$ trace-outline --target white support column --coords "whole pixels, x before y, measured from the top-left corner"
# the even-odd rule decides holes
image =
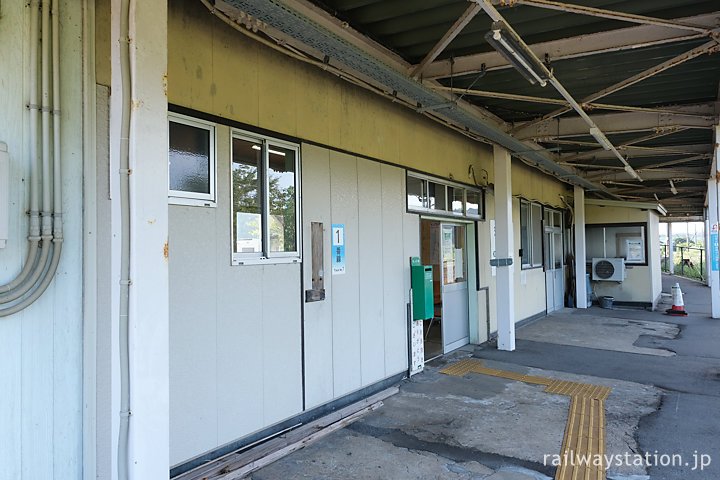
[[[708,202],[707,215],[709,235],[709,241],[706,248],[707,254],[707,262],[710,267],[708,273],[708,281],[711,288],[711,314],[712,318],[720,318],[720,258],[719,260],[720,253],[716,247],[720,228],[718,224],[720,217],[720,185],[718,182],[718,178],[720,166],[720,125],[716,125],[715,130],[715,144],[714,155],[710,175],[708,182]]]
[[[167,2],[131,1],[129,17],[129,34],[132,98],[123,98],[120,71],[120,51],[129,45],[121,40],[120,23],[121,0],[112,0],[112,38],[111,151],[111,171],[114,235],[118,236],[121,223],[119,219],[120,197],[118,193],[121,109],[123,102],[132,102],[129,140],[130,222],[130,297],[129,314],[130,400],[128,469],[129,479],[168,479],[170,467],[169,452],[169,316],[168,293],[168,206],[167,201],[168,157],[168,133],[166,83],[167,61]],[[117,417],[119,410],[119,388],[116,380],[113,389],[113,413]],[[113,371],[118,372],[117,346],[119,342],[116,336],[113,340]],[[112,457],[117,458],[117,423],[115,419]],[[118,289],[114,286],[114,306],[119,305]],[[117,273],[119,253],[114,260]]]
[[[577,308],[587,308],[586,260],[585,214],[585,192],[582,187],[574,186],[574,240],[575,262],[575,295]]]
[[[130,137],[131,239],[131,302],[130,307],[131,371],[130,479],[169,479],[169,350],[168,223],[167,189],[168,165],[167,80],[167,2],[132,2],[130,15],[131,59],[133,78],[133,111]]]
[[[667,226],[668,230],[668,266],[670,274],[674,274],[674,246],[672,234],[672,222],[668,222]]]
[[[511,156],[507,150],[498,146],[494,146],[494,175],[496,254],[497,260],[513,259],[514,247],[512,209]],[[514,299],[514,265],[498,266],[496,278],[497,317],[498,333],[498,350],[515,351],[515,322]]]
[[[710,251],[710,230],[708,218],[708,210],[709,209],[705,208],[704,234],[705,256],[704,266],[705,270],[704,274],[705,276],[705,282],[707,286],[712,286],[711,265],[709,253]]]
[[[720,318],[720,272],[715,268],[718,262],[717,257],[718,253],[713,246],[714,240],[717,236],[718,230],[718,185],[714,177],[708,181],[708,219],[710,235],[710,239],[707,250],[707,261],[710,266],[709,275],[709,279],[711,290],[711,314],[712,318]]]

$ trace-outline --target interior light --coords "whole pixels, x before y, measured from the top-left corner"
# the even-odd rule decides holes
[[[493,22],[491,31],[487,33],[485,37],[489,44],[499,53],[532,84],[539,83],[542,87],[546,86],[549,77],[547,69],[539,61],[519,37],[518,37],[501,22]]]
[[[612,146],[607,138],[600,129],[596,127],[592,127],[590,130],[590,133],[602,147],[606,150],[611,150]]]
[[[678,192],[675,186],[673,181],[669,179],[670,189],[673,195],[677,195],[678,193]]]
[[[272,154],[283,156],[287,156],[285,152],[269,149],[268,152]],[[253,144],[251,148],[255,150],[259,151],[261,150],[261,146]]]

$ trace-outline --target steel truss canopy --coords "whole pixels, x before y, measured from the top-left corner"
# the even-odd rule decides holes
[[[260,35],[335,69],[335,73],[362,82],[379,92],[472,137],[501,144],[527,162],[567,182],[583,186],[592,196],[637,202],[661,202],[673,218],[702,216],[716,140],[714,136],[720,110],[720,3],[716,0],[575,0],[571,3],[545,0],[228,0],[214,4],[239,22],[261,21]]]

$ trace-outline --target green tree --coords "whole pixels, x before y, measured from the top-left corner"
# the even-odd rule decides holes
[[[296,244],[296,227],[295,223],[296,215],[295,187],[291,186],[284,188],[280,186],[280,175],[271,174],[268,183],[270,204],[269,213],[270,240],[275,248],[281,251],[294,249]],[[262,195],[258,180],[257,170],[255,166],[234,163],[233,168],[233,210],[234,214],[238,212],[256,214],[261,213]],[[260,226],[258,221],[256,225],[251,225],[252,235],[256,238],[260,237]],[[237,242],[237,228],[232,233]]]

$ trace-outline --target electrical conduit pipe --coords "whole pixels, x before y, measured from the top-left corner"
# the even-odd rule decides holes
[[[8,307],[0,308],[0,318],[19,312],[37,300],[45,291],[53,279],[58,267],[62,249],[62,220],[61,207],[62,199],[60,121],[60,77],[58,0],[52,0],[52,8],[49,0],[43,0],[42,4],[31,4],[31,45],[30,114],[31,159],[30,228],[28,258],[21,272],[15,280],[1,287],[0,303],[9,303],[31,292],[20,301]],[[37,74],[38,8],[42,9],[42,48],[41,65],[42,85],[42,176],[38,168],[37,141]],[[42,179],[42,231],[38,215],[38,196],[40,179]],[[39,240],[43,241],[39,259],[35,262]],[[54,247],[49,264],[46,269],[51,243]],[[52,88],[52,110],[50,103],[50,92]],[[52,128],[52,151],[50,146]],[[51,170],[51,151],[53,165]]]

